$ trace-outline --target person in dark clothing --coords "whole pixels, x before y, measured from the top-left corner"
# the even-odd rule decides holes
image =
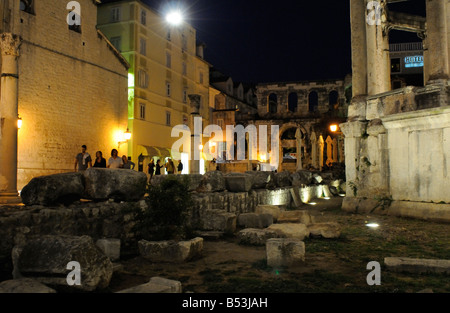
[[[150,163],[148,165],[148,173],[150,176],[150,178],[149,180],[150,182],[155,172],[155,164],[153,158]]]
[[[158,160],[156,166],[155,172],[155,176],[157,176],[161,175],[161,168],[165,167],[161,165],[160,166],[161,160]]]
[[[183,169],[184,167],[181,161],[182,160],[180,160],[177,167],[178,174],[182,174]]]
[[[103,156],[101,151],[97,151],[99,152],[96,152],[96,157],[95,162],[93,166],[95,168],[105,168],[107,167],[106,162],[106,160]]]

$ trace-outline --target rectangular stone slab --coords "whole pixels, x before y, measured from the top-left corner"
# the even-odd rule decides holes
[[[429,273],[427,272],[436,273],[445,273],[450,274],[450,260],[417,259],[398,257],[387,257],[384,261],[387,268],[391,271],[398,272],[421,273]]]

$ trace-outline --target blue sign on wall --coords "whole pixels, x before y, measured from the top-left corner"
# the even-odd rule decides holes
[[[405,68],[414,68],[423,67],[424,65],[424,57],[422,56],[407,56],[409,57],[405,57]]]

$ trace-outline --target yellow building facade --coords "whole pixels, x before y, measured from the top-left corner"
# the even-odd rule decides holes
[[[190,95],[201,95],[200,113],[207,124],[210,120],[209,95],[209,64],[202,59],[202,46],[197,46],[196,39],[196,30],[186,22],[178,26],[169,25],[163,17],[141,1],[123,0],[104,4],[100,6],[98,13],[98,27],[110,40],[130,64],[129,74],[128,107],[129,129],[132,133],[132,138],[129,142],[128,154],[136,164],[140,165],[140,170],[147,171],[147,165],[151,159],[161,159],[163,165],[167,158],[172,156],[171,150],[172,146],[179,138],[171,138],[173,126],[184,124],[190,126],[191,114]]]
[[[1,54],[2,80],[0,85],[2,92],[0,117],[6,121],[4,136],[0,136],[1,154],[6,157],[14,152],[14,140],[7,144],[6,130],[14,125],[8,122],[9,116],[7,111],[12,112],[18,108],[18,113],[23,122],[17,138],[18,155],[16,160],[11,159],[11,163],[17,162],[17,180],[5,176],[2,171],[13,165],[3,159],[1,167],[0,192],[4,187],[19,190],[34,177],[39,176],[74,171],[75,156],[80,153],[82,145],[87,145],[89,152],[94,159],[96,151],[101,150],[106,159],[113,148],[119,148],[118,142],[127,128],[127,93],[128,63],[97,28],[97,4],[91,0],[78,0],[81,10],[81,25],[71,28],[67,22],[67,15],[74,11],[73,7],[67,9],[68,1],[58,0],[29,1],[3,0],[0,6],[0,32],[2,36]],[[6,41],[11,36],[16,39],[16,47]],[[12,68],[18,68],[17,76],[10,73]],[[17,77],[17,89],[12,85]],[[126,145],[120,149],[127,149]],[[11,53],[16,57],[11,58]]]

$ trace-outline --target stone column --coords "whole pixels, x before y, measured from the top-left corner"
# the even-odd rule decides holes
[[[302,160],[302,133],[300,129],[297,129],[296,134],[297,155],[297,163],[296,170],[299,171],[303,169]]]
[[[0,112],[0,203],[11,203],[20,202],[17,189],[17,152],[18,130],[17,126],[18,114],[18,65],[19,49],[21,40],[19,36],[8,33],[2,33],[0,39],[0,45],[2,61],[1,65],[1,89]]]
[[[324,147],[325,143],[322,134],[319,138],[318,142],[319,150],[319,170],[321,171],[323,167],[324,161]]]
[[[350,0],[351,20],[351,33],[352,55],[352,73],[353,97],[355,97],[367,95],[367,59],[366,48],[367,44],[366,37],[366,5],[364,0]]]
[[[426,0],[427,26],[427,37],[428,55],[429,61],[427,70],[429,79],[426,83],[442,79],[447,80],[449,77],[449,62],[447,18],[447,1],[443,0]]]
[[[318,166],[317,149],[317,138],[315,132],[312,132],[311,137],[311,153],[312,163],[312,167],[316,169],[320,166]]]
[[[195,118],[201,117],[200,112],[199,114],[200,108],[201,95],[189,95],[189,98],[191,106],[191,112],[190,129],[192,133],[191,136],[191,143],[190,166],[190,174],[200,174],[200,161],[199,157],[201,157],[201,152],[200,154],[199,146],[202,144],[200,136],[196,135],[195,122],[194,124]]]
[[[334,163],[338,163],[339,162],[338,149],[338,141],[335,137],[332,142],[333,150],[332,162]]]
[[[352,198],[357,196],[358,186],[358,173],[357,169],[359,165],[360,161],[360,155],[362,135],[365,133],[367,123],[357,121],[355,122],[349,122],[340,125],[340,127],[345,136],[345,161],[346,169],[347,197]]]
[[[328,167],[332,162],[333,164],[333,146],[332,148],[333,141],[329,135],[326,140],[327,148],[327,158],[326,163]]]
[[[386,92],[391,90],[391,78],[389,43],[389,29],[388,29],[386,13],[387,7],[386,0],[381,0],[378,2],[374,2],[380,4],[380,12],[378,20],[373,23],[366,23],[367,55],[367,68],[368,90],[368,95],[375,95]],[[377,7],[373,7],[371,12],[377,13]],[[370,0],[366,0],[367,4],[374,1]],[[352,51],[356,49],[356,47],[352,47]]]

